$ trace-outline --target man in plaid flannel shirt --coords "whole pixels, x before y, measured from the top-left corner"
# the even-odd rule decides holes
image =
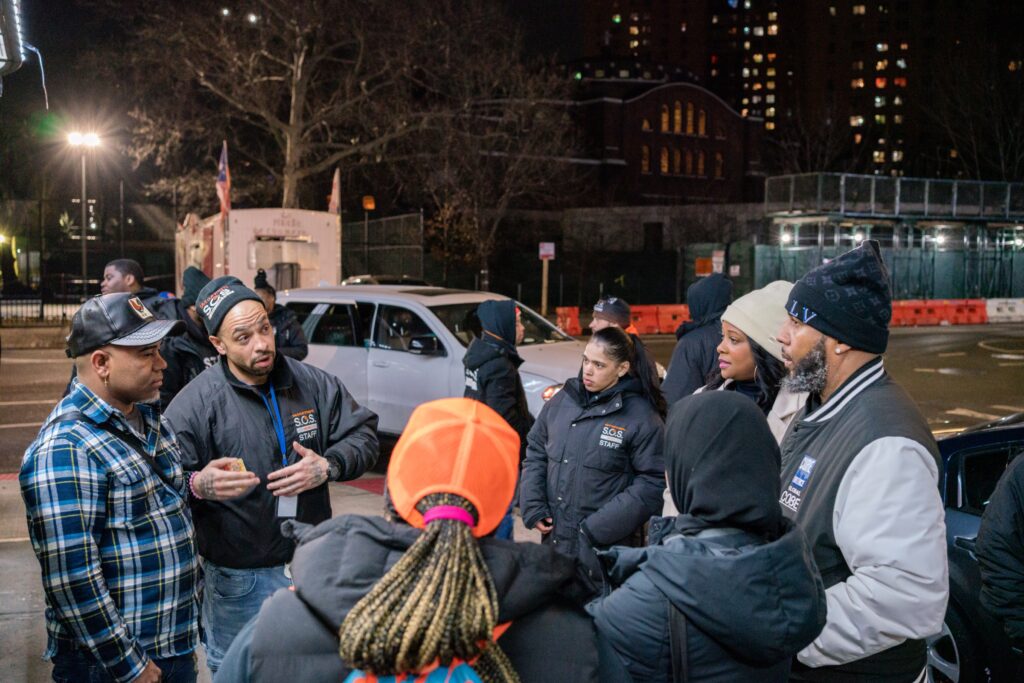
[[[132,293],[102,295],[86,302],[73,318],[67,351],[79,372],[69,395],[57,405],[24,456],[19,478],[33,547],[42,568],[48,638],[45,658],[52,660],[54,681],[157,681],[191,683],[197,678],[194,651],[198,642],[198,564],[188,500],[189,484],[183,475],[179,446],[154,407],[141,402],[157,399],[165,366],[157,347],[167,334],[182,332],[181,322],[157,320]],[[230,462],[213,462],[208,466],[217,480],[217,494],[227,498],[249,491],[257,483],[250,473],[225,471]]]

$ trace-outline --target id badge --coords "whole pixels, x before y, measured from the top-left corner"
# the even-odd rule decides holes
[[[298,496],[279,496],[277,503],[277,516],[283,518],[294,518],[297,514],[297,502]]]

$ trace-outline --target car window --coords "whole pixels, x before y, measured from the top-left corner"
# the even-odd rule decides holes
[[[413,337],[436,336],[419,316],[410,310],[397,306],[381,305],[378,314],[374,340],[375,346],[381,349],[399,351],[408,351],[410,342]]]
[[[310,343],[317,344],[325,344],[335,346],[361,346],[360,338],[353,326],[348,304],[335,304],[330,306],[319,316],[310,338]]]
[[[1012,460],[1024,451],[1024,442],[1012,442],[980,447],[964,452],[961,459],[960,478],[961,501],[960,508],[965,511],[979,514],[983,513],[999,480]]]
[[[318,303],[298,302],[290,302],[285,305],[285,307],[294,312],[300,324],[303,324],[316,307]]]
[[[476,309],[481,301],[461,304],[456,304],[431,307],[431,310],[464,346],[468,346],[472,339],[480,335],[480,324],[476,314]],[[521,319],[525,329],[524,340],[520,346],[568,341],[573,340],[546,320],[521,304],[517,304],[521,311]]]

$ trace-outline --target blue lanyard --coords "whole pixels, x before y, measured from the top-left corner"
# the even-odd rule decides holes
[[[270,384],[270,402],[262,391],[257,391],[264,402],[272,419],[281,453],[282,467],[288,467],[287,452],[283,422],[280,412],[273,384]]]

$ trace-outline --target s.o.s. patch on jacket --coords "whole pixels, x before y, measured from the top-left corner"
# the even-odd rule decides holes
[[[299,441],[302,442],[316,439],[318,427],[317,417],[313,408],[298,412],[292,415],[294,426],[297,432]]]
[[[603,426],[599,439],[599,446],[614,449],[621,449],[626,432],[626,428],[617,426],[606,422]]]

